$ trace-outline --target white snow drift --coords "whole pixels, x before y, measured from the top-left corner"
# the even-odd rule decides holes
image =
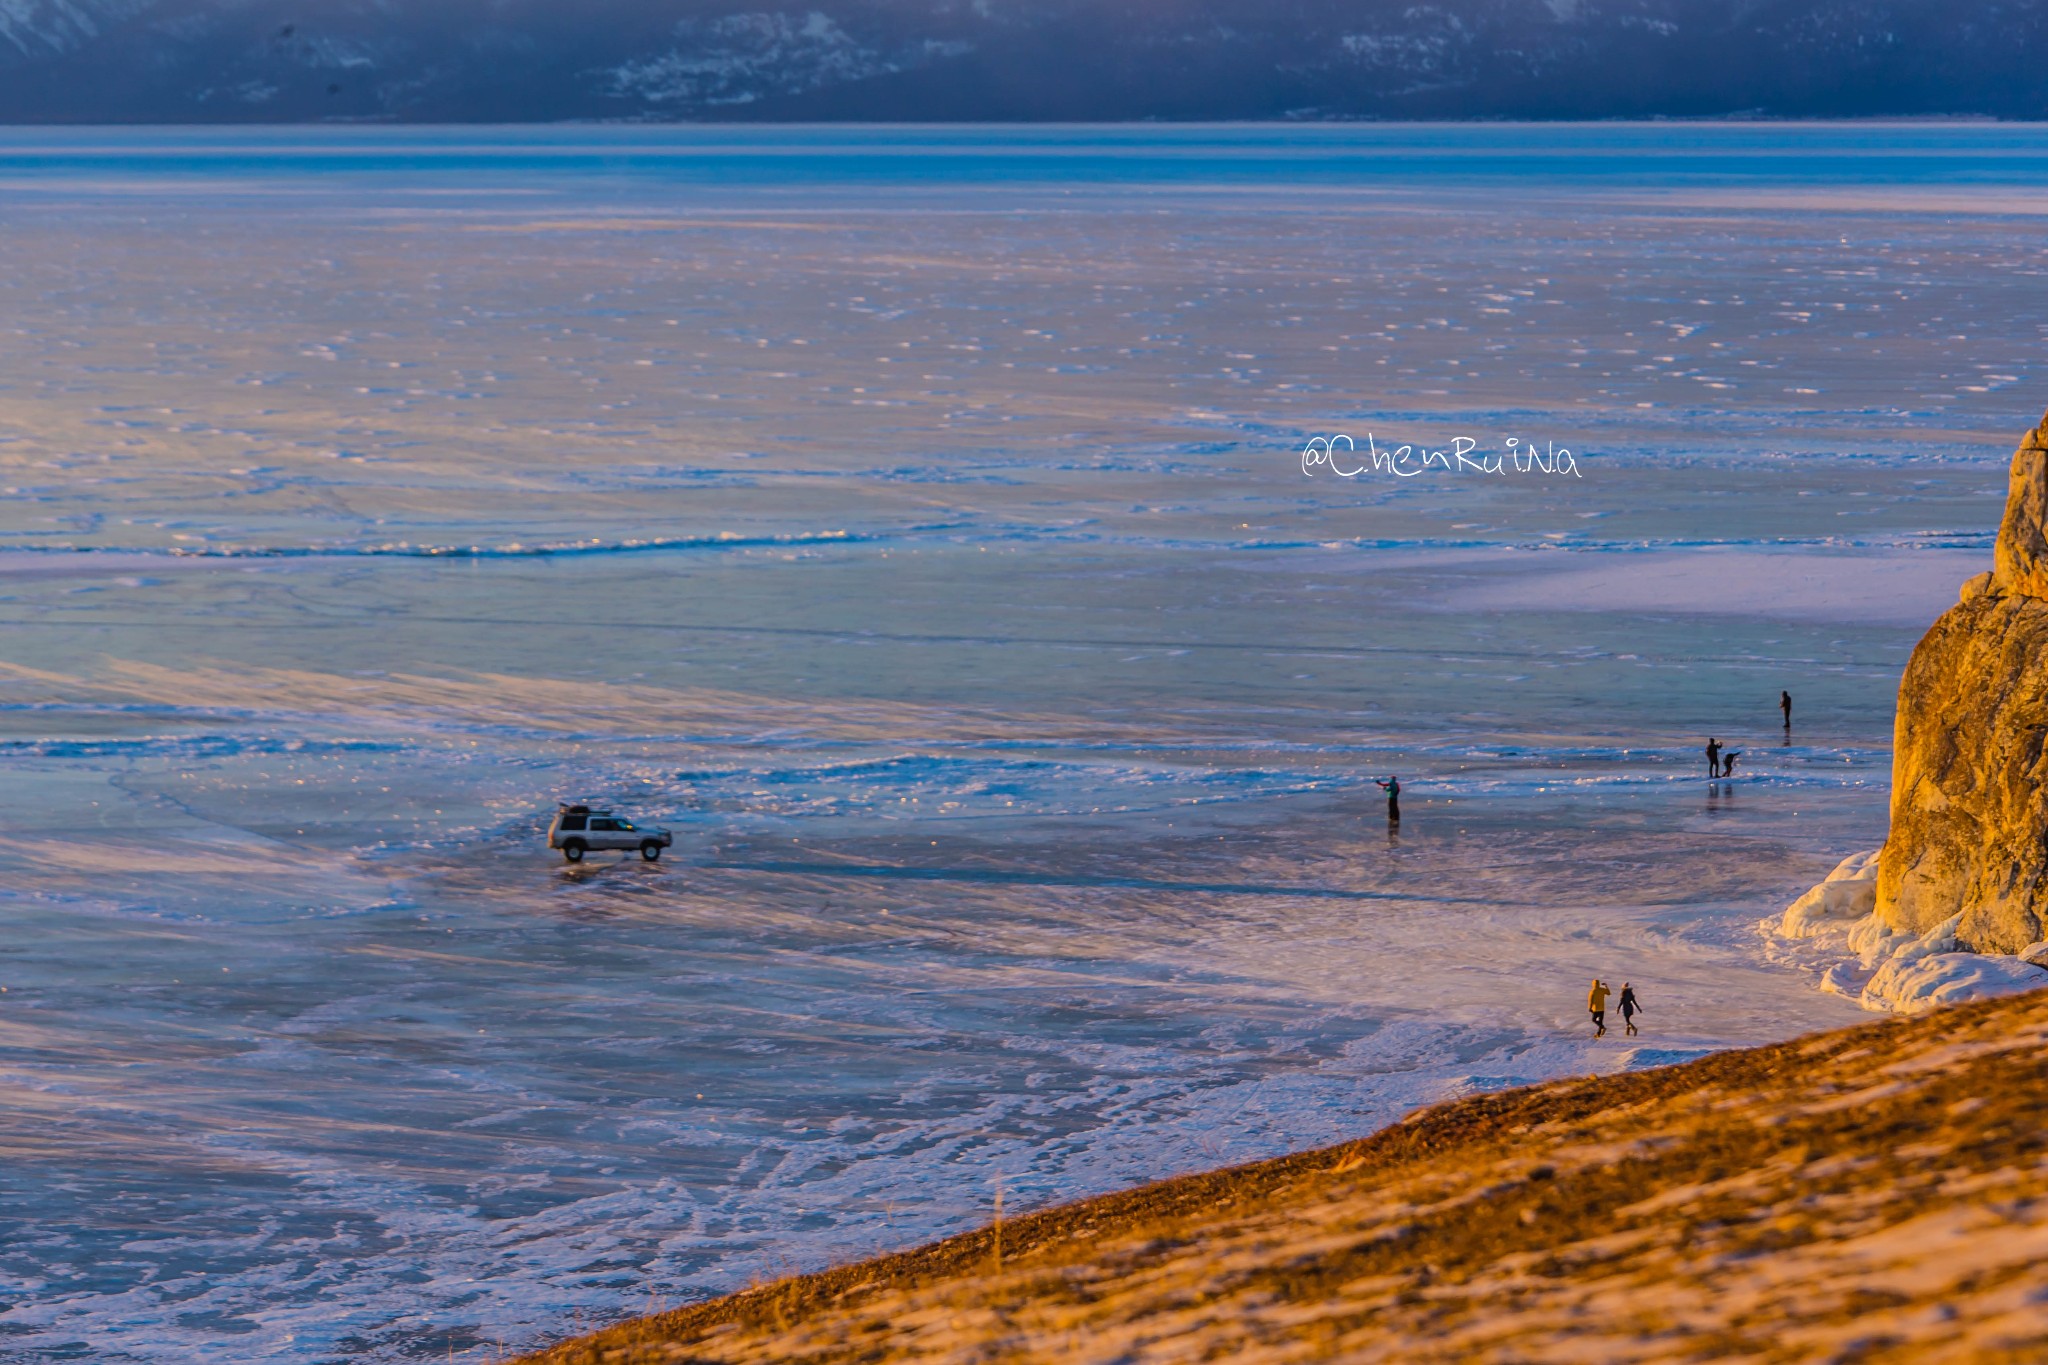
[[[1960,913],[1920,936],[1890,928],[1874,914],[1879,851],[1873,850],[1845,858],[1825,879],[1794,901],[1781,915],[1760,920],[1759,928],[1774,945],[1774,956],[1793,959],[1819,972],[1822,989],[1853,998],[1867,1010],[1919,1013],[1944,1004],[2013,993],[2048,985],[2048,941],[2037,943],[2017,955],[1987,954],[1960,950],[1956,937]]]

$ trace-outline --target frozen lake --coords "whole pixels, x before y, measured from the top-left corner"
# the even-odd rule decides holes
[[[456,1360],[985,1222],[998,1187],[1009,1210],[1350,1136],[1445,1096],[1788,1036],[1861,1016],[1763,957],[1750,926],[1884,832],[1893,690],[1912,642],[1988,557],[2012,444],[2043,405],[2048,129],[1922,124],[1403,128],[0,131],[0,760],[0,1359],[183,1362]],[[1577,472],[1303,474],[1310,437],[1570,448]],[[564,864],[539,845],[555,800],[589,797],[676,829],[669,857]],[[1582,997],[1595,972],[1644,996],[1645,1036],[1587,1040]],[[1708,786],[1698,751],[1710,733],[1744,751],[1741,782]],[[1393,772],[1406,788],[1398,835],[1371,780]]]

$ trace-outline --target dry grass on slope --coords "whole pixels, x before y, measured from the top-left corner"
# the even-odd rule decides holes
[[[1175,1180],[1017,1218],[993,1229],[614,1327],[530,1358],[530,1365],[901,1362],[1663,1361],[1721,1359],[1933,1362],[2048,1361],[2048,991],[2044,991],[1636,1073],[1563,1082],[1441,1105],[1379,1134],[1334,1148]]]

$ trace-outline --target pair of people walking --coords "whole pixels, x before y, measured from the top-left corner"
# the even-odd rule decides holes
[[[1588,998],[1588,1009],[1595,1028],[1595,1037],[1604,1036],[1607,1032],[1605,1017],[1607,1001],[1613,993],[1604,981],[1595,977]],[[1639,1031],[1633,1019],[1641,1008],[1631,983],[1624,982],[1618,1002],[1622,1014],[1627,1036],[1636,1036]]]

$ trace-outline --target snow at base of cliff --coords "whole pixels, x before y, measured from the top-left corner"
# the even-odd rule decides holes
[[[1878,850],[1847,857],[1820,883],[1798,898],[1782,914],[1759,921],[1771,957],[1816,972],[1822,989],[1849,997],[1870,1011],[1920,1013],[1942,1005],[2048,987],[2048,942],[2038,943],[2016,956],[1961,951],[1955,939],[1960,913],[1922,935],[1896,930],[1881,922],[1875,912]]]

